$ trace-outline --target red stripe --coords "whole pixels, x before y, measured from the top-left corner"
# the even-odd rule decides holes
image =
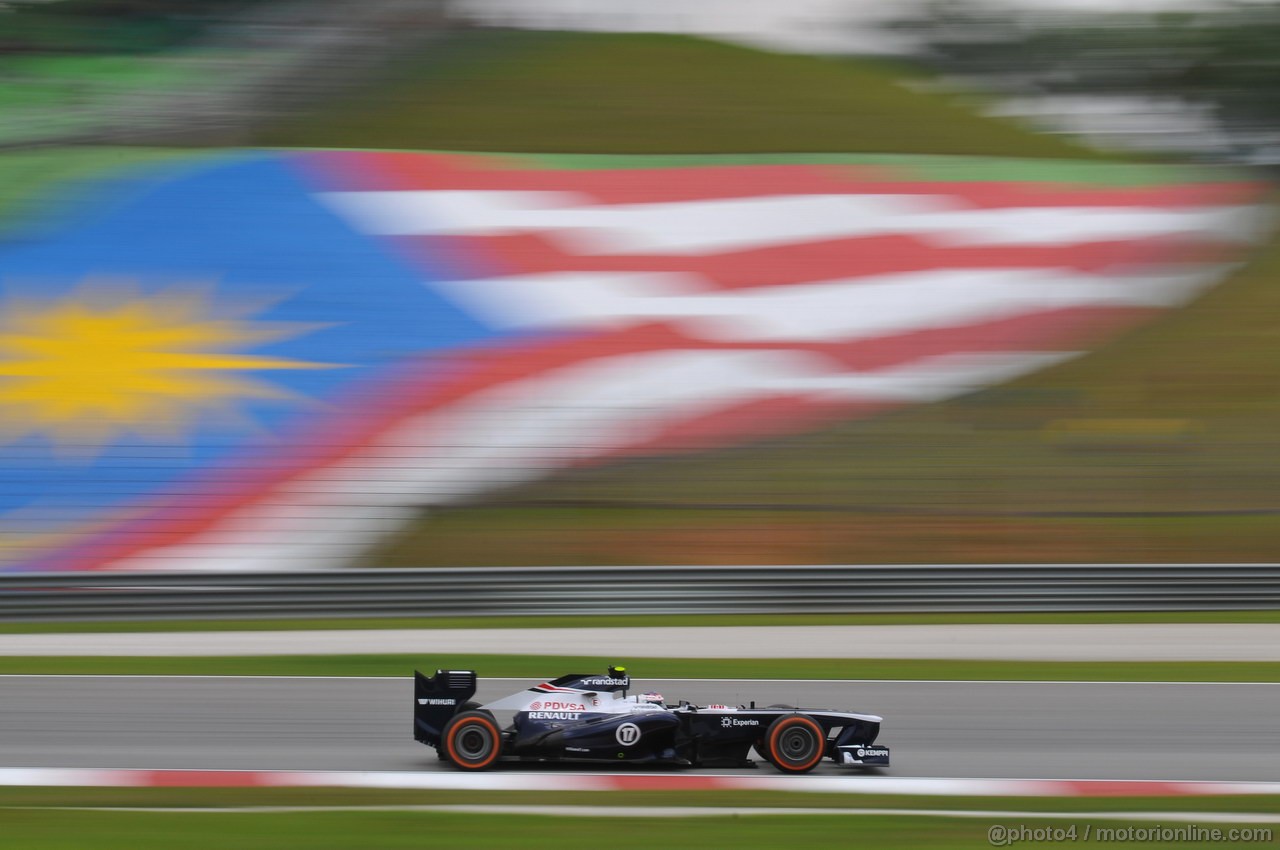
[[[783,194],[826,194],[843,191],[854,183],[843,174],[854,175],[853,167],[837,172],[809,165],[756,165],[607,170],[561,170],[520,167],[505,168],[484,158],[434,154],[337,152],[307,155],[323,180],[333,183],[333,174],[343,191],[470,190],[565,192],[585,195],[588,203],[607,204],[669,203]],[[875,168],[858,170],[860,175],[870,178],[880,172]]]
[[[265,787],[271,784],[269,773],[258,771],[218,771],[196,770],[154,770],[145,772],[139,784],[152,787]]]
[[[599,790],[640,791],[718,790],[730,790],[742,787],[731,777],[720,777],[704,775],[615,775],[599,777]]]
[[[1127,781],[1085,780],[1054,783],[1059,787],[1050,793],[1050,796],[1107,797],[1145,797],[1190,796],[1198,794],[1196,786],[1190,783],[1161,781]]]
[[[346,151],[302,154],[302,166],[315,172],[322,184],[347,191],[460,190],[485,191],[536,191],[577,193],[598,204],[672,203],[789,194],[889,194],[950,196],[976,208],[1067,206],[1145,206],[1178,207],[1241,203],[1259,197],[1259,186],[1241,181],[1144,186],[1103,187],[1054,182],[1014,181],[911,181],[887,178],[892,172],[876,166],[768,164],[635,169],[562,170],[528,167],[512,162],[468,155]]]

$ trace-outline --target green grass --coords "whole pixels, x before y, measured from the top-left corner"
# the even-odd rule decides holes
[[[1248,610],[1244,611],[1211,611],[968,613],[803,614],[701,615],[522,616],[411,618],[187,620],[53,621],[0,623],[0,634],[264,631],[398,629],[506,629],[731,626],[879,625],[1049,624],[1156,623],[1280,623],[1280,610]]]
[[[662,818],[629,817],[623,812],[609,819],[461,813],[359,812],[280,813],[218,813],[71,812],[12,810],[5,812],[5,835],[14,845],[33,850],[78,850],[90,846],[103,850],[172,845],[177,838],[185,849],[236,847],[240,850],[291,848],[364,848],[476,847],[491,848],[561,848],[569,841],[602,840],[612,848],[695,847],[773,848],[791,846],[844,848],[862,846],[928,850],[988,846],[987,831],[993,822],[979,818],[920,817],[915,815],[809,816]],[[1076,817],[1081,836],[1086,823],[1113,828],[1125,825],[1123,821],[1094,821]],[[1142,846],[1163,847],[1174,845],[1152,842]],[[1017,827],[1000,817],[994,823]],[[1038,821],[1031,825],[1044,827],[1050,822]]]
[[[881,173],[904,179],[940,182],[998,181],[1071,183],[1084,187],[1139,187],[1181,182],[1215,182],[1227,179],[1250,179],[1250,173],[1225,168],[1176,164],[935,154],[800,153],[632,154],[579,154],[501,153],[502,160],[524,166],[574,170],[629,170],[684,167],[783,164],[873,166]]]
[[[414,669],[474,669],[483,677],[537,678],[565,672],[601,670],[624,661],[638,680],[670,678],[777,679],[841,679],[1084,681],[1153,681],[1280,682],[1280,662],[1066,662],[904,659],[678,659],[631,657],[474,655],[433,653],[425,641],[422,653],[318,656],[127,657],[123,656],[41,657],[0,656],[0,674],[45,675],[181,675],[409,677]]]
[[[385,78],[306,116],[263,131],[256,141],[266,145],[577,153],[883,152],[1098,159],[1112,158],[1055,137],[1036,135],[1015,125],[976,115],[970,101],[909,90],[902,81],[919,74],[894,65],[777,54],[695,38],[670,35],[486,31],[459,34],[446,43],[425,48],[421,57],[395,65]]]

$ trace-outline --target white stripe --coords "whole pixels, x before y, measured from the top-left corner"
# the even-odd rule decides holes
[[[963,200],[945,195],[808,194],[627,205],[592,205],[585,196],[559,192],[409,190],[323,193],[318,197],[364,232],[381,235],[490,235],[514,232],[545,231],[575,254],[690,254],[723,252],[805,241],[896,234],[920,235],[939,245],[1066,244],[1083,241],[1133,239],[1193,231],[1229,240],[1248,240],[1257,227],[1255,207],[1231,206],[1177,209],[1154,207],[1041,207],[978,209],[963,206]]]
[[[954,208],[957,202],[945,196],[871,195],[797,195],[629,205],[593,205],[586,196],[554,192],[464,191],[386,191],[326,193],[319,197],[365,232],[381,235],[489,235],[527,231],[549,231],[570,250],[580,254],[723,251],[770,244],[882,232],[885,217],[892,221]]]
[[[1059,269],[947,269],[707,293],[707,284],[695,275],[658,273],[554,273],[432,283],[473,313],[498,326],[518,329],[590,328],[613,329],[657,320],[672,321],[692,337],[722,342],[779,342],[850,341],[1013,317],[1032,312],[1080,306],[1172,306],[1222,277],[1224,266],[1191,267],[1173,272],[1108,277]]]

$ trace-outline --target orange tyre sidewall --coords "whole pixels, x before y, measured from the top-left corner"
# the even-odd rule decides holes
[[[497,760],[501,752],[501,733],[495,722],[485,717],[471,717],[450,729],[445,741],[446,752],[450,760],[456,765],[469,769],[481,769],[487,767]],[[454,749],[454,740],[458,731],[473,723],[481,724],[488,728],[493,737],[493,750],[489,757],[483,761],[478,762],[468,761],[460,758]]]
[[[778,767],[788,771],[801,772],[809,770],[818,764],[825,755],[825,747],[821,746],[821,742],[825,739],[825,734],[819,724],[807,717],[795,716],[786,718],[772,728],[767,736],[767,745],[770,761]],[[820,744],[814,757],[808,762],[802,765],[794,765],[780,757],[777,747],[777,740],[789,727],[795,725],[804,725],[813,730]]]

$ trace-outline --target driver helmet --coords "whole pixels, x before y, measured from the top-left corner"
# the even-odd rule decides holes
[[[640,702],[660,705],[664,705],[664,699],[661,694],[651,692],[642,694],[637,698]]]

